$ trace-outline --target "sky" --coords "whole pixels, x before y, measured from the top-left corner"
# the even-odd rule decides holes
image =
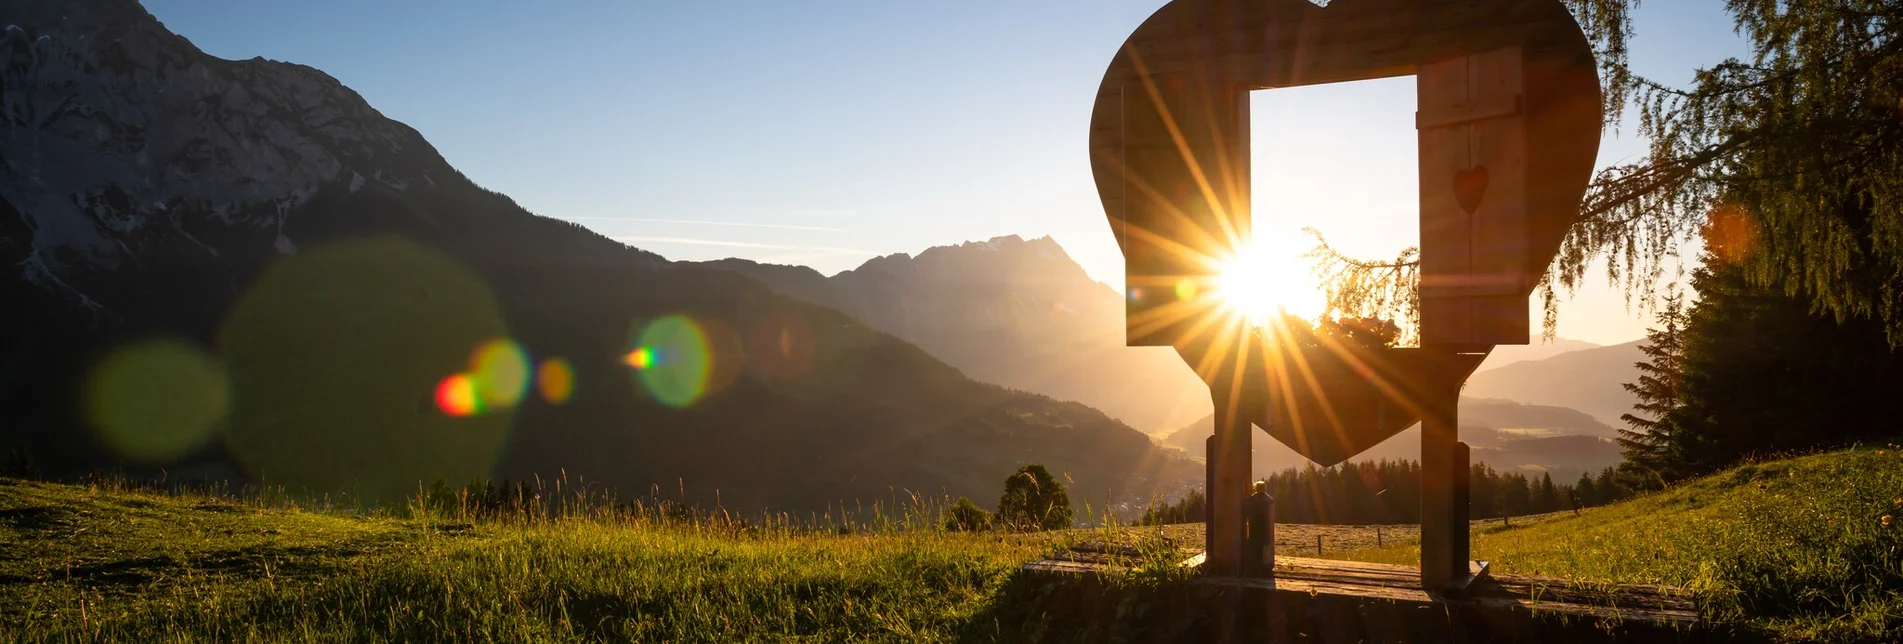
[[[1120,289],[1123,263],[1096,195],[1086,150],[1089,115],[1102,74],[1121,42],[1162,0],[809,0],[554,0],[536,3],[495,0],[332,0],[144,0],[149,12],[210,54],[230,59],[265,58],[311,65],[339,79],[385,115],[416,128],[456,167],[481,186],[504,193],[537,214],[563,218],[675,260],[742,257],[836,273],[873,257],[1005,235],[1052,236],[1094,277]],[[1352,254],[1382,258],[1416,242],[1414,82],[1401,78],[1257,92],[1252,96],[1255,222],[1258,234],[1285,234],[1312,225]],[[1689,82],[1694,70],[1748,52],[1719,1],[1650,0],[1637,11],[1630,60],[1639,74],[1676,85]],[[1642,338],[1649,316],[1600,279],[1562,301],[1558,335],[1607,345]],[[1645,152],[1628,119],[1623,137],[1607,132],[1599,164],[1634,160]]]

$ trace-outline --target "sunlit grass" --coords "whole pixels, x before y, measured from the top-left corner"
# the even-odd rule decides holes
[[[610,506],[570,506],[565,516],[462,519],[452,513],[420,512],[406,519],[281,509],[194,495],[163,495],[124,489],[3,481],[0,489],[0,545],[10,556],[0,557],[0,639],[35,641],[578,641],[603,639],[649,641],[944,641],[973,626],[997,587],[1017,565],[1046,553],[1057,536],[946,532],[927,528],[926,517],[899,514],[880,523],[833,521],[819,527]]]
[[[1039,534],[945,532],[935,502],[910,499],[899,507],[813,521],[694,512],[656,500],[624,504],[550,487],[484,510],[462,495],[422,495],[407,508],[369,514],[255,493],[244,497],[143,491],[116,484],[62,485],[0,479],[0,641],[813,641],[1071,641],[1065,625],[1105,621],[1105,632],[1151,633],[1155,623],[1196,624],[1197,609],[1182,604],[1182,547],[1199,547],[1200,533],[1189,526],[1091,528]],[[1501,573],[1555,576],[1586,584],[1649,583],[1682,586],[1702,599],[1710,619],[1747,621],[1791,640],[1900,641],[1903,628],[1903,454],[1887,448],[1853,450],[1750,465],[1617,505],[1475,527],[1475,553]],[[1104,594],[1073,597],[1014,574],[1018,566],[1080,541],[1117,541],[1142,546],[1129,571],[1105,580]],[[1324,535],[1328,556],[1414,565],[1419,560],[1411,526],[1386,526],[1389,547],[1357,549],[1371,528],[1284,526],[1277,551],[1310,557],[1314,535]]]
[[[1718,619],[1749,619],[1794,639],[1836,641],[1903,641],[1903,455],[1893,448],[1851,450],[1747,465],[1647,496],[1532,525],[1476,529],[1472,554],[1491,562],[1496,572],[1565,578],[1586,583],[1664,584],[1682,587],[1705,599],[1708,616]],[[1417,543],[1351,552],[1346,558],[1415,565],[1420,557]]]

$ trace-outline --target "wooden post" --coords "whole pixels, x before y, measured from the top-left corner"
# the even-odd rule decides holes
[[[1205,539],[1204,550],[1206,563],[1209,556],[1214,553],[1214,517],[1215,505],[1214,501],[1215,485],[1217,478],[1215,465],[1218,448],[1217,436],[1213,433],[1205,440],[1205,505],[1203,518],[1205,526]]]
[[[1527,200],[1526,109],[1522,49],[1509,47],[1421,64],[1417,71],[1421,240],[1419,306],[1422,347],[1440,353],[1452,365],[1455,352],[1477,346],[1527,343]],[[1464,584],[1469,576],[1465,446],[1457,440],[1458,375],[1430,381],[1422,419],[1422,483],[1421,570],[1423,585],[1431,590]]]
[[[1470,534],[1471,506],[1470,493],[1471,485],[1470,446],[1463,442],[1457,442],[1453,474],[1454,490],[1452,525],[1452,557],[1455,565],[1454,572],[1455,578],[1465,574],[1469,569],[1468,562],[1472,560]]]
[[[1207,531],[1211,540],[1206,570],[1216,575],[1233,575],[1242,573],[1242,556],[1244,529],[1243,509],[1249,487],[1251,426],[1243,407],[1244,396],[1231,396],[1229,386],[1220,382],[1211,389],[1220,390],[1212,396],[1216,420],[1214,442],[1215,450],[1210,453],[1214,474],[1207,484],[1211,513]]]
[[[1262,536],[1262,547],[1261,556],[1265,575],[1272,579],[1274,575],[1275,551],[1275,524],[1274,509],[1275,499],[1265,491],[1265,501],[1262,505],[1262,514],[1261,519],[1264,530]]]
[[[1456,523],[1455,503],[1456,499],[1457,423],[1456,408],[1459,383],[1441,382],[1424,406],[1421,438],[1422,466],[1421,570],[1424,587],[1434,589],[1446,587],[1467,569],[1465,555],[1455,547],[1456,542],[1464,543],[1467,538],[1466,523]]]
[[[1253,482],[1245,507],[1245,524],[1247,528],[1244,552],[1244,576],[1261,578],[1272,577],[1274,536],[1273,498],[1266,493],[1266,489],[1260,494],[1255,493]]]

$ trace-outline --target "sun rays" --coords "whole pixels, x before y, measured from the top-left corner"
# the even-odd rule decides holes
[[[1420,413],[1412,392],[1384,349],[1343,331],[1318,281],[1302,237],[1252,226],[1246,141],[1234,139],[1220,107],[1200,96],[1181,94],[1181,85],[1198,86],[1194,78],[1152,77],[1138,51],[1128,52],[1147,100],[1136,99],[1155,136],[1120,141],[1118,151],[1100,150],[1104,166],[1120,174],[1124,192],[1115,201],[1116,233],[1132,269],[1127,276],[1127,329],[1132,344],[1171,345],[1212,389],[1218,414],[1237,414],[1277,436],[1299,452],[1320,455],[1370,432],[1365,423],[1387,424],[1374,409]]]

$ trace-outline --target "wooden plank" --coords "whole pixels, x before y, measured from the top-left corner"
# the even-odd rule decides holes
[[[1528,276],[1525,120],[1517,105],[1523,101],[1524,75],[1520,48],[1507,48],[1422,65],[1417,80],[1418,111],[1429,125],[1419,130],[1422,250],[1421,259],[1421,330],[1423,345],[1525,344],[1528,340],[1527,292],[1538,275]],[[1476,114],[1504,114],[1480,120],[1456,118]]]
[[[1488,103],[1482,102],[1438,107],[1435,111],[1416,111],[1416,129],[1443,128],[1466,124],[1476,121],[1519,116],[1522,111],[1523,96],[1515,95],[1511,101]]]
[[[1215,271],[1201,257],[1233,243],[1248,232],[1247,97],[1234,88],[1206,87],[1180,75],[1159,75],[1147,82],[1124,86],[1121,95],[1121,211],[1116,232],[1126,257],[1126,343],[1132,346],[1170,346],[1184,335],[1184,329],[1214,309],[1213,297],[1206,302],[1185,301],[1175,285],[1185,279],[1205,287],[1193,291],[1206,293]]]
[[[1638,620],[1686,627],[1700,622],[1697,604],[1680,589],[1653,585],[1618,585],[1601,588],[1580,585],[1561,579],[1534,576],[1489,574],[1463,593],[1453,594],[1424,591],[1420,586],[1418,569],[1408,566],[1284,556],[1277,557],[1275,578],[1205,577],[1199,583],[1286,593],[1325,595],[1360,601],[1391,601],[1427,606],[1442,604],[1472,606],[1484,609],[1558,613],[1608,619]],[[1112,563],[1082,563],[1056,558],[1025,564],[1024,571],[1068,575],[1093,575],[1130,570],[1128,566]],[[1184,560],[1183,566],[1197,566],[1205,561],[1200,554]]]

